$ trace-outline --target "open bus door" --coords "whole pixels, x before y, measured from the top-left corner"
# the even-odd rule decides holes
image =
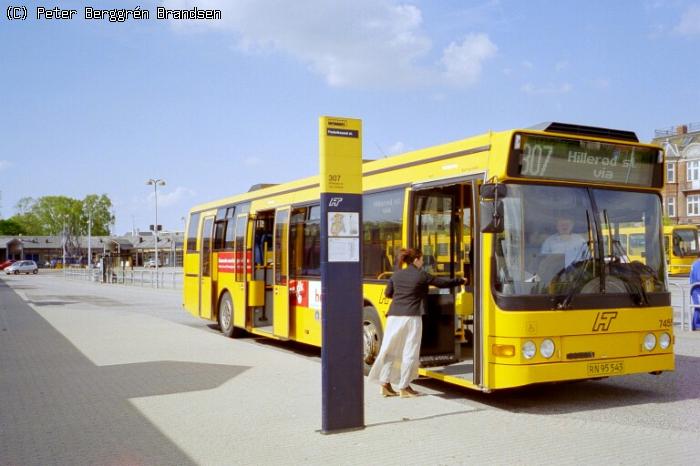
[[[275,212],[274,229],[274,239],[273,243],[274,253],[274,280],[273,284],[274,294],[274,303],[273,334],[278,337],[284,339],[289,338],[290,328],[290,304],[289,281],[289,231],[290,207],[279,209]]]
[[[212,299],[213,295],[212,288],[212,235],[215,216],[204,217],[202,224],[200,235],[201,239],[200,268],[199,272],[200,287],[199,300],[200,298],[199,309],[199,315],[203,318],[211,319],[212,315]]]
[[[236,219],[234,241],[234,284],[232,292],[233,308],[234,308],[233,319],[234,326],[241,328],[246,328],[247,302],[247,273],[250,259],[247,253],[247,237],[248,221],[249,215],[247,213],[237,215]]]
[[[413,246],[420,249],[424,256],[424,269],[433,275],[449,278],[463,277],[469,281],[463,289],[431,289],[428,296],[426,314],[423,319],[423,335],[421,347],[421,364],[428,371],[460,379],[470,384],[478,384],[480,363],[477,359],[480,353],[476,350],[479,340],[477,308],[475,294],[478,290],[479,243],[478,230],[474,230],[476,197],[478,178],[435,183],[423,183],[414,185],[413,190],[411,219],[413,227]]]

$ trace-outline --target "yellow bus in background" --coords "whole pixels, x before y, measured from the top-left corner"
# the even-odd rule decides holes
[[[672,318],[663,248],[661,198],[664,162],[660,147],[639,143],[633,132],[553,123],[535,127],[488,133],[363,164],[362,257],[364,306],[363,310],[364,364],[369,370],[379,350],[389,302],[382,293],[397,264],[397,253],[403,246],[422,249],[427,271],[445,276],[469,278],[468,286],[451,290],[431,289],[427,302],[421,353],[421,375],[485,392],[537,383],[597,378],[638,373],[657,373],[674,369]],[[321,302],[331,297],[321,296],[320,269],[321,235],[319,177],[312,177],[276,185],[257,185],[247,192],[192,207],[189,215],[185,248],[183,305],[192,315],[218,322],[223,334],[237,337],[242,331],[271,338],[321,346]],[[555,218],[567,214],[582,245],[575,257],[543,248],[546,238],[556,233]],[[619,247],[612,247],[603,236],[631,224],[637,224],[644,240],[638,260],[625,259]]]
[[[696,227],[692,225],[667,225],[663,227],[664,249],[666,258],[667,268],[669,275],[688,275],[692,264],[700,255],[700,244]],[[612,233],[615,241],[628,257],[630,261],[639,261],[645,264],[645,237],[644,228],[639,226],[622,227],[619,232]],[[609,234],[605,234],[606,242]]]
[[[698,236],[697,226],[692,225],[668,225],[663,227],[664,237],[664,246],[667,258],[668,266],[669,275],[688,275],[693,262],[700,257],[700,242]]]

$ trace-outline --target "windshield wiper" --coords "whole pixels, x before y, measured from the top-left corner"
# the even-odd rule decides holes
[[[571,283],[571,288],[564,298],[556,305],[556,309],[569,309],[573,298],[580,290],[578,288],[583,288],[584,282],[589,279],[586,272],[589,265],[595,266],[594,258],[596,256],[591,254],[598,238],[596,233],[594,241],[594,230],[592,227],[591,214],[589,210],[586,210],[588,233],[588,240],[581,250],[576,259],[568,268],[576,268],[576,273]]]

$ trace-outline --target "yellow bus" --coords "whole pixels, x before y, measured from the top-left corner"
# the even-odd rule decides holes
[[[694,225],[665,225],[663,229],[664,249],[666,257],[668,275],[688,275],[692,264],[700,255],[700,244],[697,229]],[[644,255],[645,249],[645,231],[643,226],[634,225],[620,228],[618,232],[611,232],[615,242],[615,247],[619,247],[628,260],[646,263]],[[610,248],[608,240],[610,234],[604,231],[604,239]]]
[[[668,225],[663,227],[664,237],[664,244],[668,266],[669,275],[688,275],[693,262],[700,257],[700,245],[697,228],[693,225]]]
[[[379,351],[389,302],[383,293],[401,247],[418,247],[424,252],[426,269],[433,274],[470,279],[467,286],[451,290],[432,289],[427,299],[421,353],[421,375],[485,392],[537,383],[601,378],[636,373],[658,373],[674,369],[672,318],[662,239],[663,152],[659,147],[640,143],[632,132],[553,123],[536,127],[488,133],[363,164],[362,259],[364,304],[362,320],[365,370],[369,369]],[[193,207],[189,213],[185,248],[183,305],[192,315],[218,322],[223,334],[234,337],[242,332],[321,346],[321,301],[334,298],[321,296],[319,177],[313,177],[276,185],[256,185],[247,192]],[[620,248],[602,238],[630,223],[640,225],[644,261],[624,259]],[[574,238],[579,250],[572,253],[551,246],[558,216],[568,216],[572,232],[559,246]]]

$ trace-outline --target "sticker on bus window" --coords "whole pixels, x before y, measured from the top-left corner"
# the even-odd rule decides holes
[[[289,284],[290,288],[290,294],[292,297],[290,304],[294,306],[308,307],[308,281],[304,280],[290,280]]]

